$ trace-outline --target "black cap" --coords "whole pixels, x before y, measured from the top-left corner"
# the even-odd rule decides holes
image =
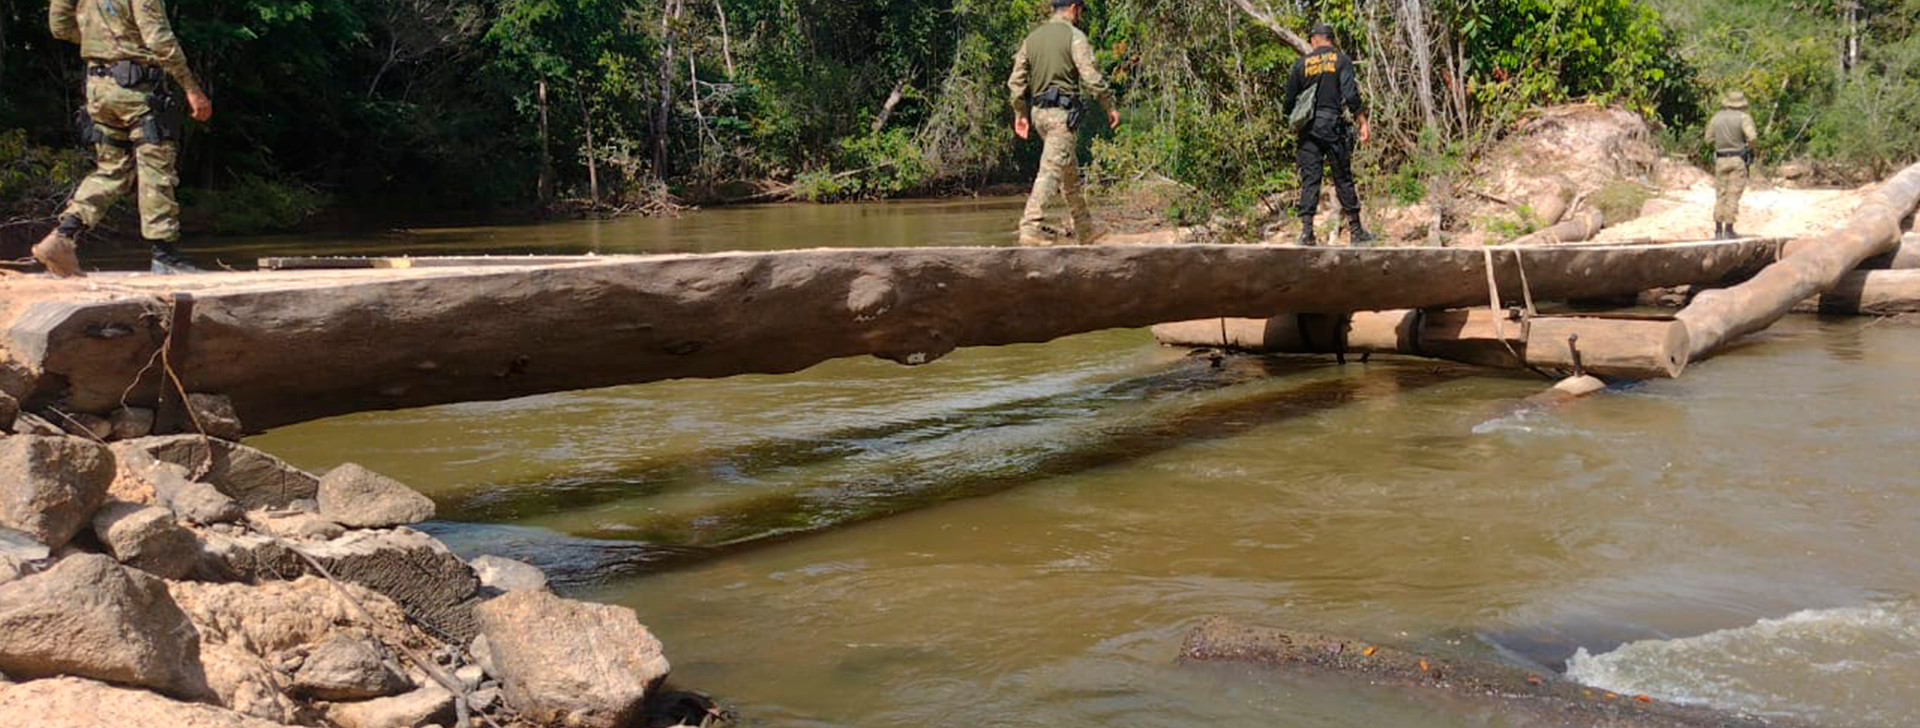
[[[1310,29],[1309,37],[1317,36],[1332,39],[1336,36],[1333,27],[1325,22],[1317,23]]]

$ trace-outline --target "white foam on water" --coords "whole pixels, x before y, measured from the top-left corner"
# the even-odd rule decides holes
[[[1741,711],[1758,715],[1792,717],[1833,725],[1904,727],[1920,724],[1920,603],[1900,603],[1872,606],[1802,611],[1785,617],[1683,639],[1639,641],[1596,656],[1581,648],[1569,662],[1568,676],[1582,684],[1624,694],[1646,694],[1674,702]]]

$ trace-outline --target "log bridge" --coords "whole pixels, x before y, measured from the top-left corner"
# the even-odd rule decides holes
[[[483,400],[683,378],[793,372],[836,358],[871,355],[910,365],[929,363],[960,347],[1042,342],[1079,333],[1197,319],[1270,316],[1277,311],[1317,314],[1487,307],[1490,286],[1501,301],[1617,298],[1656,288],[1746,280],[1763,281],[1792,246],[1775,239],[1636,245],[1578,244],[1496,249],[1367,248],[1165,244],[1048,248],[829,249],[689,255],[514,259],[387,259],[349,270],[270,270],[183,276],[100,275],[76,280],[0,275],[0,390],[30,408],[103,416],[125,406],[153,408],[182,394],[224,394],[249,432],[347,413]],[[1595,362],[1624,358],[1641,368],[1676,373],[1703,348],[1684,312],[1678,321],[1577,321],[1566,333],[1592,343]],[[1861,209],[1872,220],[1844,253],[1802,247],[1838,277],[1873,255],[1890,252],[1896,222],[1880,218],[1912,210],[1920,189],[1919,164],[1883,187],[1893,189]],[[1752,300],[1736,286],[1696,320],[1721,339],[1751,324],[1727,318],[1724,304]],[[1602,342],[1623,338],[1639,343],[1649,331],[1659,343],[1652,355],[1605,356]],[[1810,293],[1773,305],[1807,285],[1797,276],[1765,300],[1782,314]],[[1488,310],[1486,319],[1464,316],[1459,323],[1506,329]],[[1450,321],[1430,314],[1424,325]]]

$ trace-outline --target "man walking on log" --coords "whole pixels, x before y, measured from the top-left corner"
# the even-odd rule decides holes
[[[1111,93],[1096,65],[1088,36],[1077,27],[1085,12],[1085,0],[1053,0],[1053,18],[1030,33],[1016,54],[1008,85],[1015,114],[1014,129],[1018,138],[1027,139],[1036,128],[1044,141],[1039,170],[1019,227],[1021,245],[1050,245],[1054,238],[1046,231],[1044,208],[1057,192],[1066,196],[1075,238],[1082,244],[1096,243],[1102,235],[1094,224],[1082,190],[1077,157],[1077,125],[1092,95],[1106,111],[1109,127],[1116,128],[1121,122]]]
[[[1746,111],[1749,102],[1741,91],[1733,91],[1724,98],[1722,109],[1709,122],[1706,132],[1707,141],[1714,146],[1714,168],[1717,191],[1717,203],[1714,214],[1716,239],[1727,240],[1739,237],[1734,227],[1738,217],[1740,202],[1748,183],[1750,170],[1754,157],[1753,144],[1758,137],[1753,119]]]
[[[204,122],[212,116],[212,105],[188,67],[187,59],[172,31],[163,0],[51,0],[48,25],[54,38],[78,44],[86,67],[83,137],[94,146],[96,170],[79,185],[53,231],[31,249],[34,257],[58,277],[82,277],[77,255],[78,234],[100,223],[112,204],[136,186],[144,236],[152,245],[152,270],[157,273],[198,272],[175,248],[180,232],[176,166],[182,125],[172,83],[182,88],[194,119]]]
[[[1356,71],[1350,57],[1334,48],[1334,29],[1323,22],[1310,29],[1311,52],[1295,63],[1285,85],[1285,106],[1298,131],[1297,164],[1301,193],[1297,212],[1302,224],[1299,245],[1315,246],[1314,220],[1318,207],[1323,173],[1331,166],[1334,186],[1345,215],[1352,245],[1363,245],[1375,239],[1362,225],[1360,201],[1351,169],[1352,155],[1356,145],[1353,127],[1345,116],[1350,112],[1357,126],[1357,144],[1370,141],[1369,117],[1359,93]]]

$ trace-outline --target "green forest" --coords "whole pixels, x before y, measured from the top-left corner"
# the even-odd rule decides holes
[[[181,161],[189,224],[215,234],[291,228],[322,208],[401,214],[427,210],[618,214],[766,199],[838,200],[965,193],[1025,178],[1038,150],[1013,138],[1004,84],[1016,43],[1049,12],[1044,0],[170,0],[173,24],[218,110],[211,124],[190,126]],[[1534,106],[1584,99],[1636,109],[1653,119],[1671,153],[1697,154],[1699,128],[1726,89],[1752,96],[1766,161],[1807,160],[1832,180],[1872,177],[1920,154],[1920,0],[1091,0],[1088,30],[1122,103],[1121,129],[1082,131],[1090,178],[1101,191],[1169,179],[1188,192],[1169,214],[1232,214],[1293,185],[1292,145],[1279,104],[1285,77],[1313,20],[1332,22],[1360,67],[1378,139],[1361,157],[1366,194],[1416,200]],[[0,224],[40,225],[90,164],[70,124],[84,70],[74,47],[48,37],[44,0],[10,0],[0,15]]]

